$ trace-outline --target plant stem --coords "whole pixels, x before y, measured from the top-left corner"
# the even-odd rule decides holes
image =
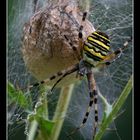
[[[38,125],[37,121],[35,120],[32,122],[31,123],[29,131],[30,129],[29,134],[29,136],[28,134],[27,140],[34,140],[35,138],[36,132]]]
[[[56,109],[55,114],[53,118],[53,122],[54,121],[56,122],[51,133],[50,140],[57,140],[59,136],[64,120],[64,118],[66,115],[69,104],[72,94],[72,93],[74,86],[73,84],[70,85],[66,87],[63,87],[61,91],[58,103]]]
[[[100,126],[99,131],[95,137],[94,140],[101,140],[102,137],[110,123],[111,123],[116,116],[118,112],[122,106],[125,102],[128,96],[131,92],[132,86],[132,77],[134,76],[131,76],[127,84],[122,92],[120,96],[116,102],[113,106],[112,110],[108,117],[103,121],[105,122],[102,122]]]

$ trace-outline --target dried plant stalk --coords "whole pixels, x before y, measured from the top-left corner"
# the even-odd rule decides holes
[[[22,49],[23,57],[25,64],[34,77],[35,77],[39,80],[42,80],[48,77],[57,72],[65,69],[75,64],[79,61],[77,52],[74,52],[71,45],[69,44],[67,40],[64,36],[66,36],[73,45],[77,48],[79,55],[80,53],[80,48],[78,34],[80,25],[83,24],[84,27],[83,32],[83,39],[85,40],[88,35],[95,30],[92,24],[87,20],[86,19],[84,23],[82,23],[82,13],[79,9],[77,4],[74,2],[69,2],[65,1],[65,2],[60,1],[59,3],[54,5],[52,4],[48,5],[44,8],[35,13],[30,19],[28,23],[25,24],[24,29],[23,45]],[[68,76],[64,82],[65,83],[61,82],[61,85],[67,85],[72,83],[77,80],[75,74],[75,73],[69,76]]]

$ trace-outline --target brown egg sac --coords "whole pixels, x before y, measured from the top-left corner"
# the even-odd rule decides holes
[[[26,66],[33,76],[39,80],[43,80],[60,71],[63,70],[67,69],[68,67],[73,65],[79,62],[78,58],[78,54],[81,55],[80,51],[82,47],[79,43],[78,32],[79,34],[79,28],[81,24],[83,25],[83,41],[86,40],[87,36],[96,30],[94,28],[93,26],[87,19],[82,23],[82,18],[83,14],[79,9],[77,5],[73,3],[64,3],[60,4],[60,2],[57,6],[57,4],[53,5],[49,5],[35,13],[30,19],[29,22],[25,24],[24,29],[23,45],[21,51],[22,49],[23,58]],[[63,79],[60,85],[66,85],[70,84],[79,79],[76,78],[76,73],[74,73]],[[72,46],[76,47],[78,51],[74,51]],[[56,80],[51,82],[54,83],[57,79],[56,77]]]

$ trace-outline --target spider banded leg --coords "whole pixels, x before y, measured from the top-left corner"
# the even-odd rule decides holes
[[[72,135],[78,130],[84,126],[87,120],[93,104],[94,102],[94,113],[95,117],[94,122],[95,120],[94,125],[93,136],[95,136],[97,128],[98,122],[98,112],[97,99],[97,95],[96,84],[94,78],[92,70],[91,72],[87,73],[87,78],[89,87],[89,91],[90,99],[88,107],[83,120],[79,127],[72,131],[68,136],[71,136]]]
[[[128,43],[133,40],[131,39],[131,37],[129,40],[125,41],[125,43],[124,43],[122,48],[119,48],[110,54],[106,56],[104,60],[103,61],[107,64],[105,65],[110,65],[112,63],[116,61],[116,59],[118,59],[122,54],[126,47],[127,48],[128,47]],[[100,63],[100,62],[99,61],[99,63]]]
[[[78,60],[81,60],[81,55],[80,55],[78,50],[76,46],[74,45],[73,44],[71,40],[65,35],[63,35],[69,45],[71,46],[73,50],[76,54],[78,58]],[[82,35],[83,26],[81,22],[80,28],[79,26],[79,31],[78,35],[79,39],[79,43],[80,53],[83,45],[83,33]],[[87,16],[87,12],[84,12],[83,14],[82,21],[83,23],[84,22]]]
[[[51,76],[51,77],[36,83],[31,85],[28,87],[29,89],[35,87],[39,86],[39,85],[47,83],[52,80],[53,80],[58,77],[61,76],[62,76],[54,85],[52,89],[57,85],[55,84],[57,84],[66,76],[74,72],[79,69],[79,64],[75,64],[77,65],[74,65],[65,70],[63,70]]]
[[[35,13],[37,9],[38,0],[33,0],[33,5],[34,5],[33,9],[33,13]]]
[[[79,34],[78,32],[79,42],[79,46],[81,46],[80,50],[81,48],[82,50],[83,42],[83,32],[82,34],[83,28],[83,23],[85,20],[87,16],[87,12],[85,12],[83,13],[82,22],[79,28]]]
[[[76,71],[78,71],[79,67],[77,64],[74,68],[73,66],[73,69],[67,70],[67,72],[66,72],[62,75],[63,76],[59,78],[56,82],[51,89],[51,93],[55,87],[63,78],[72,73]]]
[[[95,136],[97,128],[98,122],[98,106],[97,102],[98,98],[98,95],[96,87],[96,84],[92,70],[91,72],[87,74],[87,76],[89,87],[90,98],[89,107],[87,108],[90,108],[86,114],[84,119],[88,120],[87,119],[87,118],[90,112],[91,108],[94,102],[94,125],[93,132],[93,136]]]
[[[71,46],[76,55],[79,61],[81,58],[81,57],[77,48],[75,45],[74,46],[72,42],[65,34],[64,37],[69,45]]]
[[[78,35],[79,39],[82,39],[83,38],[82,29],[83,31],[83,26],[81,23],[79,30],[79,34]],[[87,16],[87,12],[84,12],[83,15],[82,19],[82,23],[84,22]]]

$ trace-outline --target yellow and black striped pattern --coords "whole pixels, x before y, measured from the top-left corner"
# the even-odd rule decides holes
[[[110,41],[108,36],[104,33],[99,31],[96,31],[94,32],[90,35],[87,37],[87,39],[84,44],[83,49],[83,59],[87,62],[93,65],[94,67],[94,64],[98,61],[100,61],[104,59],[107,55],[110,50]]]

